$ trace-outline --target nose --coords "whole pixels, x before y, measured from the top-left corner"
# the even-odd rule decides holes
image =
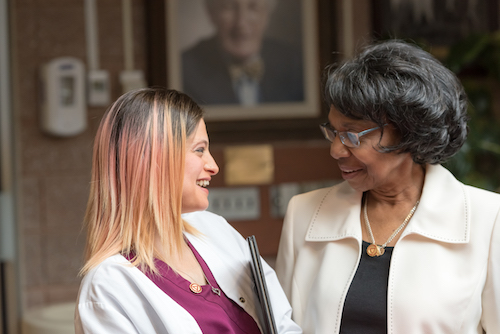
[[[336,160],[343,158],[348,157],[351,153],[347,147],[342,143],[338,134],[336,135],[334,139],[330,146],[330,155]]]
[[[235,7],[234,12],[234,23],[235,27],[241,28],[245,28],[249,21],[251,20],[252,16],[251,10],[246,7],[246,6],[242,4],[238,4],[236,9]]]
[[[212,175],[216,175],[219,171],[219,168],[212,155],[210,153],[208,158],[207,156],[207,158],[205,162],[204,169]]]

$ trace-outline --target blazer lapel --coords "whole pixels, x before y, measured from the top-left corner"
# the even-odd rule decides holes
[[[343,182],[341,185],[332,187],[320,202],[315,212],[312,216],[306,236],[306,241],[329,241],[352,237],[360,241],[361,239],[361,233],[360,214],[362,193],[354,190],[349,186],[347,182]]]
[[[426,174],[422,193],[419,205],[403,234],[402,237],[409,234],[416,233],[431,239],[443,242],[454,243],[465,243],[469,242],[470,234],[470,204],[467,191],[462,183],[458,182],[450,172],[440,165],[428,165],[426,168]]]
[[[451,173],[440,165],[427,165],[424,186],[419,205],[402,236],[414,233],[443,242],[456,243],[467,243],[469,239],[470,228],[469,203],[468,194],[463,184],[457,181]],[[311,218],[306,236],[306,241],[319,242],[337,240],[349,237],[361,240],[361,229],[360,218],[362,193],[352,189],[346,181],[331,188],[320,202]]]

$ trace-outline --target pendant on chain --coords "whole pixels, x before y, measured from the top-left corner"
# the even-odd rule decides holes
[[[371,257],[380,256],[384,254],[385,253],[385,249],[375,244],[370,244],[367,248],[367,254]]]
[[[194,293],[198,294],[202,292],[202,288],[199,284],[195,283],[192,283],[189,285],[189,289]]]
[[[373,235],[367,213],[367,203],[369,199],[365,198],[363,209],[363,213],[366,226],[370,237],[372,242],[367,248],[366,252],[370,257],[381,256],[385,253],[385,248],[393,239],[406,225],[413,215],[419,203],[418,200],[401,225],[396,229],[386,242],[381,246],[376,245],[374,236]]]

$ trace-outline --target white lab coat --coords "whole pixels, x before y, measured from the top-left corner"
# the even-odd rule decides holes
[[[194,318],[183,308],[160,289],[138,269],[129,265],[127,260],[122,255],[116,255],[107,259],[87,274],[82,281],[75,314],[75,323],[76,333],[173,333],[177,334],[202,333]],[[204,259],[224,293],[254,318],[262,330],[262,317],[253,284],[250,265],[251,257],[246,240],[220,216],[205,211],[182,215],[182,217],[200,231],[204,235],[199,237],[187,234],[188,239]],[[291,308],[272,268],[264,262],[264,269],[275,318],[279,333],[302,333],[301,329],[291,320]]]
[[[500,195],[464,185],[458,181],[443,166],[427,166],[425,180],[419,206],[395,247],[392,256],[388,284],[387,307],[388,334],[466,334],[481,333],[500,334]],[[345,182],[338,185],[296,196],[290,201],[281,237],[277,260],[277,273],[294,311],[293,318],[307,334],[326,334],[339,333],[344,301],[360,260],[362,235],[360,217],[362,193],[354,190]]]

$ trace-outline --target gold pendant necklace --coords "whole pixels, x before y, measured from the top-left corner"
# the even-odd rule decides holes
[[[202,286],[195,281],[192,277],[185,272],[178,269],[176,270],[184,274],[190,278],[192,282],[190,283],[189,288],[193,293],[198,294],[202,292]],[[203,267],[201,267],[201,268],[204,278],[210,287],[212,292],[220,297],[221,293],[220,289],[214,287],[210,282],[204,272]],[[192,255],[196,262],[198,262],[198,261],[192,250],[189,248]]]
[[[417,201],[415,205],[405,219],[402,224],[398,227],[384,244],[380,246],[376,244],[371,228],[368,217],[367,212],[367,203],[369,197],[365,196],[364,209],[363,207],[364,214],[364,218],[367,229],[372,242],[367,248],[367,254],[371,257],[384,255],[386,247],[393,239],[406,225],[413,215],[420,201]]]
[[[190,283],[189,288],[192,292],[198,294],[202,292],[202,287],[200,284],[196,283],[194,279],[189,275],[183,271],[177,270],[180,272],[184,274],[190,278],[190,279],[194,282]],[[204,277],[209,286],[211,287],[211,291],[215,294],[219,296],[221,295],[221,293],[220,289],[216,288],[213,286],[212,285],[206,276],[204,272],[203,273]]]

